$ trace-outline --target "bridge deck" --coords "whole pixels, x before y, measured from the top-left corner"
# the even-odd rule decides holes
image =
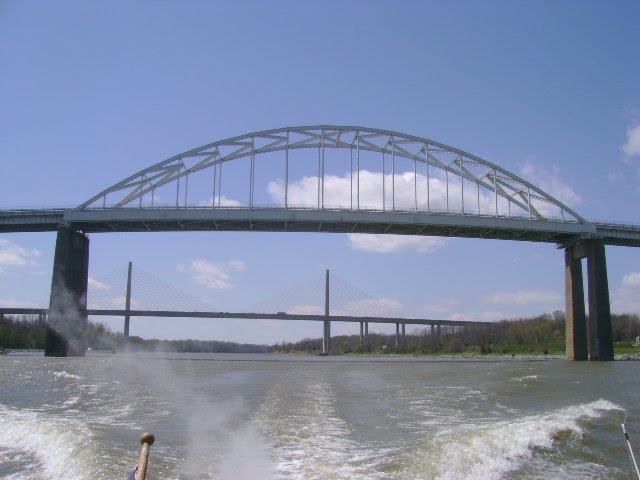
[[[583,238],[598,237],[603,239],[605,244],[640,247],[640,226],[608,223],[594,223],[586,224],[564,221],[536,220],[519,217],[413,211],[391,211],[296,208],[203,208],[191,207],[182,209],[170,208],[133,208],[82,210],[66,209],[22,210],[0,210],[0,232],[33,232],[56,231],[61,223],[70,223],[86,233],[101,232],[227,231],[298,232],[363,233],[476,238],[554,243],[560,245],[569,245]]]
[[[309,232],[392,234],[497,239],[553,243],[560,245],[569,245],[583,238],[600,237],[609,245],[640,247],[640,226],[605,223],[580,224],[576,222],[541,220],[509,216],[499,216],[413,211],[391,211],[296,208],[203,208],[192,207],[183,209],[169,208],[133,208],[80,210],[68,209],[8,210],[0,211],[0,232],[21,232],[56,231],[61,223],[70,223],[86,233],[101,232],[217,231]]]
[[[262,320],[266,319],[275,320],[317,321],[348,322],[363,322],[393,324],[398,323],[422,325],[461,326],[482,324],[487,322],[408,318],[402,317],[370,317],[323,315],[289,314],[282,312],[274,313],[208,312],[167,311],[133,310],[128,311],[117,309],[112,310],[96,309],[88,309],[87,313],[91,316],[114,316],[123,317],[127,314],[132,317],[185,318],[236,319],[251,320]],[[0,314],[11,315],[31,315],[48,314],[48,308],[0,308]]]

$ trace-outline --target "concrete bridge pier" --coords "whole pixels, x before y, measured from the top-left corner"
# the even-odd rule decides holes
[[[331,322],[328,320],[324,320],[323,339],[322,351],[323,355],[329,355],[330,353],[330,326]]]
[[[566,356],[568,360],[614,360],[613,341],[605,250],[603,241],[599,239],[588,239],[565,249],[565,280],[566,302]],[[589,315],[588,322],[585,312],[582,265],[582,258],[587,258]]]
[[[49,311],[46,330],[45,351],[45,356],[84,356],[87,348],[87,327],[88,323],[87,306],[88,271],[89,257],[89,240],[86,235],[70,226],[66,225],[58,228],[52,277]]]
[[[361,348],[365,346],[368,342],[368,322],[364,321],[360,321],[360,331],[359,344]]]
[[[404,323],[396,322],[396,331],[395,344],[396,348],[405,346],[406,334],[406,324]]]

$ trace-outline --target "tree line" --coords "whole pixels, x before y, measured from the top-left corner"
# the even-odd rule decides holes
[[[268,352],[268,346],[264,345],[243,344],[232,342],[213,340],[209,341],[188,339],[184,340],[170,340],[144,339],[138,336],[130,336],[126,342],[123,334],[119,332],[114,333],[105,324],[89,322],[87,334],[89,349],[101,351],[118,351],[126,349],[144,351],[181,352],[212,353],[264,353]],[[0,317],[0,349],[6,350],[15,349],[24,349],[41,350],[45,348],[46,328],[45,321],[37,316],[22,315]]]
[[[365,353],[458,354],[546,354],[564,355],[565,351],[565,312],[556,311],[551,314],[544,314],[536,317],[489,322],[485,324],[464,326],[441,326],[440,335],[431,333],[431,328],[419,328],[409,333],[396,345],[396,334],[381,334],[371,333],[361,340],[359,335],[331,337],[330,354]],[[635,342],[640,333],[640,317],[636,314],[612,314],[612,330],[616,350],[627,352]],[[322,352],[322,339],[306,338],[298,342],[284,342],[270,347],[269,352],[296,353],[313,353],[318,354]]]
[[[416,329],[405,336],[404,341],[397,345],[395,335],[371,333],[361,342],[359,335],[347,335],[331,337],[331,354],[364,353],[456,354],[565,354],[565,316],[561,311],[530,318],[507,320],[478,325],[441,327],[440,335],[431,333],[431,328]],[[148,351],[219,353],[295,353],[318,354],[322,352],[322,339],[306,338],[297,342],[283,342],[272,345],[260,345],[211,340],[169,340],[147,339],[131,335],[126,342],[122,332],[113,333],[105,324],[88,322],[88,346],[95,350],[119,351],[125,348]],[[45,349],[46,325],[42,318],[24,315],[20,316],[0,316],[0,349]],[[613,337],[617,352],[631,348],[640,334],[640,317],[636,314],[612,314]]]

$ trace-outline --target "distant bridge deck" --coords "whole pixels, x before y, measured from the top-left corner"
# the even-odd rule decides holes
[[[445,212],[334,209],[296,208],[197,207],[177,208],[144,208],[96,209],[81,210],[67,209],[0,210],[0,232],[35,232],[56,231],[61,224],[68,223],[87,233],[106,232],[215,231],[306,232],[393,234],[494,239],[553,243],[566,246],[585,238],[602,238],[606,245],[640,247],[640,226],[610,223],[581,223],[573,221],[533,219],[523,217],[468,214]]]
[[[458,326],[488,324],[487,322],[427,319],[423,319],[399,317],[365,317],[332,315],[288,314],[283,312],[273,313],[212,312],[159,311],[143,310],[126,310],[116,309],[112,310],[98,309],[88,309],[86,313],[90,316],[114,316],[123,317],[127,315],[135,317],[194,318],[227,319],[262,320],[328,321],[337,322],[348,322],[357,323],[361,322],[391,324],[439,325],[444,326]],[[0,314],[9,315],[48,315],[48,308],[0,308]]]

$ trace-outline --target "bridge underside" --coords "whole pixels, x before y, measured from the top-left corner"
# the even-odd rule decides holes
[[[125,209],[113,211],[70,212],[66,217],[77,228],[86,232],[149,232],[172,231],[246,231],[269,232],[310,232],[417,235],[430,236],[478,238],[543,242],[558,244],[569,244],[577,241],[584,236],[584,225],[568,222],[535,221],[509,217],[483,217],[432,213],[335,210],[275,209],[248,209],[232,208],[219,210],[211,209],[187,209],[183,210],[167,209]]]
[[[249,208],[227,207],[213,209],[191,207],[186,209],[164,208],[72,210],[56,209],[37,211],[0,211],[0,232],[36,232],[57,231],[60,226],[66,224],[84,233],[103,232],[223,231],[294,232],[316,232],[413,235],[478,238],[543,242],[564,246],[572,245],[585,238],[599,238],[607,245],[640,247],[640,226],[599,223],[585,225],[572,222],[533,220],[527,218],[484,216],[431,212],[311,209],[291,208]]]

